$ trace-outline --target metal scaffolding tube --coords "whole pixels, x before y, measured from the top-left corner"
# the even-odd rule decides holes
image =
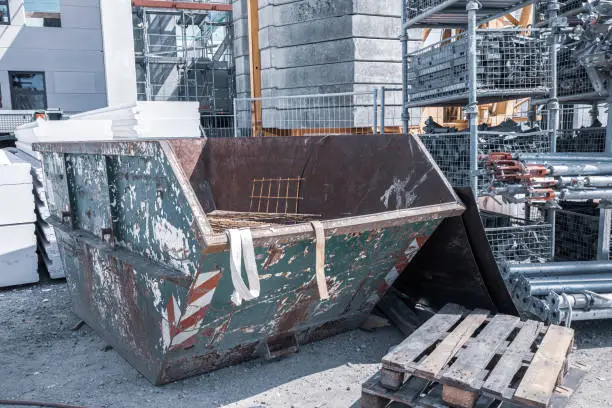
[[[402,80],[403,84],[402,89],[402,106],[401,119],[404,134],[408,134],[409,130],[409,121],[408,106],[409,100],[408,85],[408,44],[407,9],[407,0],[402,0],[402,10],[401,14],[402,18],[402,30],[400,38],[402,49]]]
[[[562,276],[543,276],[539,277],[529,278],[530,284],[533,286],[537,286],[547,284],[575,283],[588,281],[591,282],[612,282],[612,273],[601,273],[599,274],[581,274]]]
[[[571,162],[567,164],[563,164],[556,162],[551,163],[547,165],[552,176],[578,176],[601,175],[608,175],[612,174],[612,162]]]
[[[468,25],[467,29],[468,47],[468,54],[467,58],[468,62],[468,104],[466,111],[468,118],[468,124],[470,135],[470,183],[474,195],[478,197],[478,124],[477,79],[477,44],[476,31],[477,27],[476,22],[478,9],[480,8],[480,4],[474,0],[469,0],[466,5],[466,9],[468,13]]]
[[[603,292],[612,292],[612,281],[604,281],[600,282],[594,281],[581,281],[583,282],[553,284],[547,283],[540,285],[530,285],[530,296],[543,296],[547,295],[551,292],[572,294],[581,293],[585,291]]]
[[[559,196],[560,200],[574,201],[601,200],[612,201],[612,189],[604,189],[582,190],[573,190],[565,189],[560,192]]]
[[[521,274],[526,277],[553,275],[561,276],[566,275],[570,275],[580,273],[612,273],[612,262],[608,261],[588,261],[583,262],[560,262],[537,264],[538,263],[528,264],[504,264],[504,270],[509,274]]]

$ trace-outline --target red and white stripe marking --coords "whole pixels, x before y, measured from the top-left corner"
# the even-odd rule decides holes
[[[404,251],[404,255],[396,263],[396,264],[389,272],[368,301],[373,304],[377,303],[380,299],[392,285],[420,249],[425,243],[429,237],[420,236],[416,238],[409,244],[408,248]]]
[[[172,348],[182,348],[192,346],[201,324],[211,303],[218,283],[221,277],[221,271],[213,271],[205,273],[199,273],[188,294],[186,312],[180,317],[180,310],[175,298],[171,296],[166,309],[167,318],[164,322],[162,329],[163,332],[164,344]]]

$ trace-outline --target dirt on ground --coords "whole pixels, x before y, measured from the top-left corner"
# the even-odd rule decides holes
[[[272,362],[254,361],[159,387],[154,387],[87,326],[74,331],[70,329],[80,320],[72,311],[66,283],[58,282],[0,291],[0,399],[33,400],[96,407],[237,407],[244,408],[289,407],[359,407],[360,385],[378,370],[381,357],[404,337],[392,326],[369,332],[358,330],[302,347],[296,355]],[[612,371],[608,370],[612,362],[612,321],[575,322],[576,342],[575,360],[593,367],[570,404],[570,408],[612,407]]]

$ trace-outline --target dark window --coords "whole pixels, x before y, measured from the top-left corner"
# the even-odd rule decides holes
[[[45,76],[43,72],[9,72],[9,79],[11,87],[11,93],[12,109],[17,110],[30,110],[47,109],[45,80]]]
[[[25,24],[29,26],[48,27],[61,27],[60,0],[24,0],[24,8],[26,19]]]
[[[0,0],[0,24],[5,25],[9,25],[10,23],[10,17],[8,1],[10,0]]]

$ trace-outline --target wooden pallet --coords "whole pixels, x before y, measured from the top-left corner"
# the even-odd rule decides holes
[[[398,390],[412,376],[431,382],[441,384],[443,401],[449,405],[464,408],[473,408],[480,396],[490,397],[494,400],[532,407],[549,407],[557,385],[561,383],[568,368],[567,358],[572,349],[573,341],[573,330],[558,326],[547,326],[537,321],[521,321],[517,317],[506,315],[490,315],[489,310],[469,310],[454,304],[448,304],[382,359],[380,384],[390,390]]]
[[[400,408],[404,407],[421,408],[447,408],[451,406],[443,401],[443,385],[438,383],[423,379],[412,375],[405,384],[396,391],[389,390],[380,384],[381,373],[379,372],[362,385],[361,408]],[[568,367],[568,373],[564,378],[563,383],[555,387],[550,404],[550,408],[561,408],[565,407],[587,373],[588,368],[578,363],[571,363]],[[474,408],[517,408],[525,406],[490,396],[480,395],[474,404]]]

